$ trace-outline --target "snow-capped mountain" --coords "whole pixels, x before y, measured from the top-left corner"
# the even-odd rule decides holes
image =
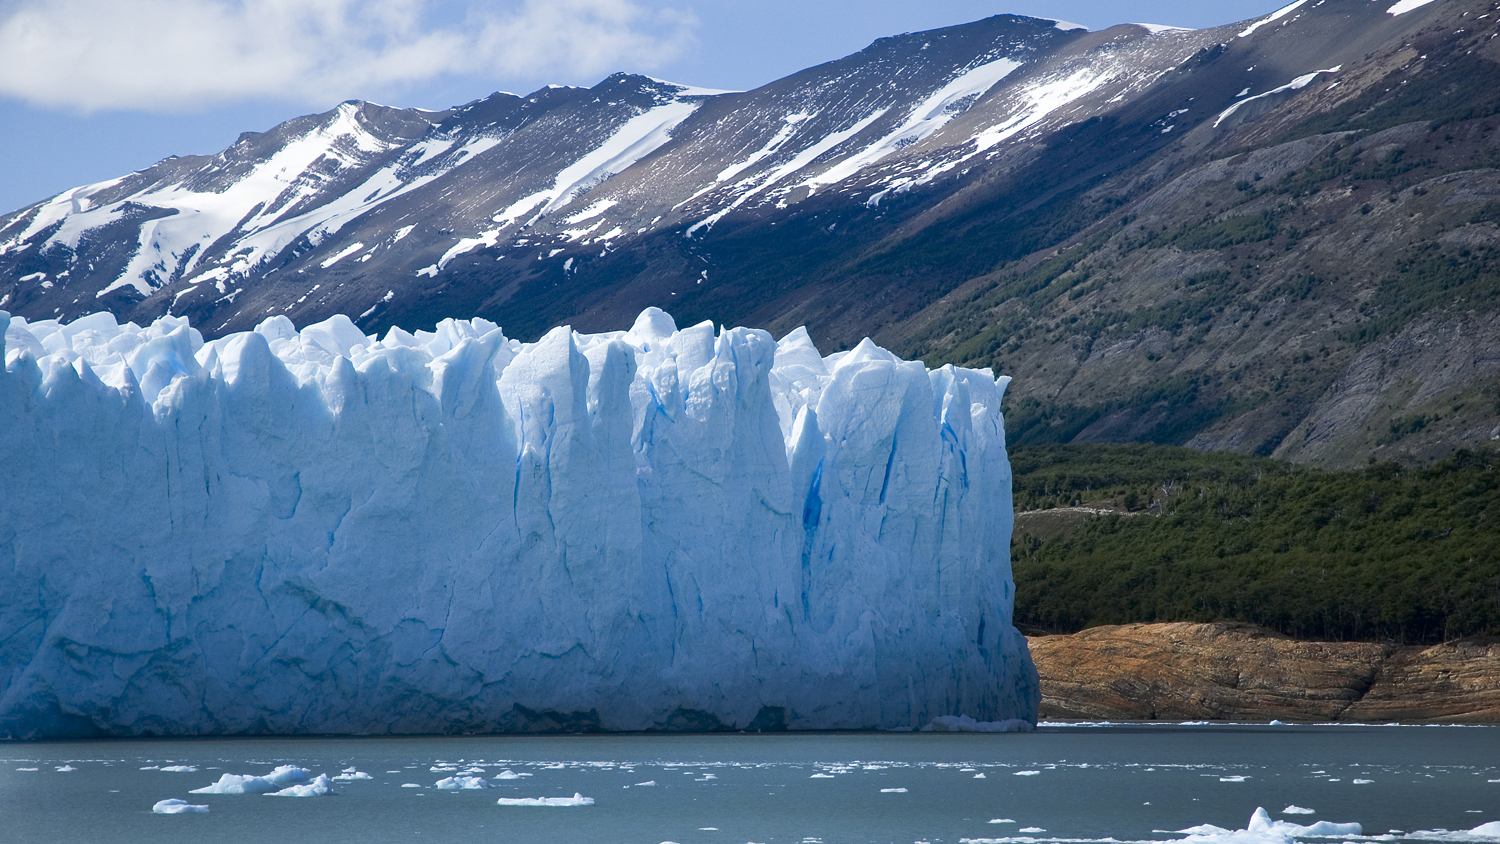
[[[669,287],[713,285],[713,274],[690,259],[721,227],[831,205],[875,209],[894,195],[919,190],[948,192],[1029,157],[1040,138],[1148,95],[1173,71],[1224,36],[1220,30],[1196,32],[1131,25],[1098,34],[1051,21],[1001,15],[965,26],[883,39],[857,54],[744,93],[712,92],[620,73],[589,89],[548,87],[525,97],[501,93],[448,112],[403,111],[356,101],[243,138],[215,157],[172,158],[128,177],[78,188],[0,220],[0,274],[5,308],[33,317],[73,317],[105,308],[134,319],[173,312],[217,332],[249,327],[268,313],[284,313],[299,323],[344,311],[372,329],[396,320],[478,272],[494,279],[487,291],[466,290],[456,309],[505,318],[516,287],[538,277],[589,287],[592,260],[663,233],[683,242],[651,280]],[[1163,119],[1190,123],[1192,109]]]
[[[1492,0],[1300,0],[1250,22],[1197,31],[1128,23],[1097,32],[1015,15],[878,40],[863,51],[745,92],[716,92],[620,73],[589,89],[548,87],[523,97],[500,93],[444,113],[352,103],[245,137],[216,156],[179,158],[0,217],[0,307],[31,319],[70,319],[103,309],[142,323],[166,313],[188,316],[212,338],[281,314],[304,326],[344,312],[365,332],[432,326],[445,317],[491,319],[524,339],[566,322],[584,331],[616,328],[650,305],[687,319],[762,325],[780,334],[802,324],[825,349],[848,348],[868,334],[910,356],[992,367],[1019,375],[1012,396],[1073,420],[1044,435],[1203,440],[1224,447],[1291,453],[1291,427],[1342,400],[1336,384],[1352,359],[1329,353],[1325,371],[1276,407],[1253,434],[1214,433],[1262,392],[1286,393],[1283,379],[1248,387],[1238,379],[1190,395],[1196,409],[1153,393],[1165,380],[1227,366],[1228,356],[1196,353],[1182,340],[1247,322],[1287,332],[1244,353],[1265,372],[1286,370],[1293,340],[1331,348],[1366,324],[1412,317],[1371,290],[1417,241],[1448,249],[1445,231],[1397,221],[1439,219],[1406,204],[1412,181],[1482,167],[1500,13]],[[1319,162],[1335,147],[1406,123],[1472,122],[1474,138],[1399,140],[1404,162],[1369,170],[1396,199],[1391,213],[1346,183],[1360,165],[1335,172]],[[1334,309],[1264,310],[1308,276],[1348,279]],[[1240,279],[1197,319],[1160,316],[1204,272]],[[1161,405],[1173,406],[1167,427],[1130,423],[1090,432],[1088,425],[1122,409]],[[1344,222],[1337,237],[1305,238],[1302,234],[1336,212]],[[1201,242],[1176,234],[1206,224],[1241,232]],[[1387,245],[1377,258],[1343,254],[1352,241]],[[1283,240],[1246,240],[1242,216]],[[1068,269],[1046,270],[1059,251],[1069,253]],[[1388,408],[1360,418],[1382,430]],[[1280,214],[1312,215],[1291,227]]]

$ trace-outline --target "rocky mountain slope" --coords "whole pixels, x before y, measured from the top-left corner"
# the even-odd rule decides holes
[[[1169,623],[1097,627],[1067,636],[1031,637],[1028,643],[1041,678],[1043,719],[1292,721],[1296,722],[1359,722],[1500,723],[1500,644],[1492,640],[1462,641],[1427,647],[1348,642],[1306,642],[1289,639],[1250,625]]]
[[[1390,456],[1423,460],[1500,434],[1500,4],[1485,0],[1301,0],[1257,20],[1198,32],[1129,24],[1095,33],[1014,15],[880,40],[861,52],[743,93],[710,92],[622,73],[590,89],[546,88],[525,97],[502,94],[436,114],[353,102],[242,139],[217,156],[179,158],[0,217],[0,307],[34,319],[68,319],[103,308],[136,321],[186,314],[212,337],[282,313],[301,325],[346,312],[367,332],[430,326],[443,317],[485,317],[528,339],[563,321],[585,330],[621,328],[649,304],[686,319],[764,325],[782,333],[804,323],[826,353],[868,336],[904,354],[993,368],[1015,376],[1008,422],[1013,441],[1167,441],[1342,466]]]

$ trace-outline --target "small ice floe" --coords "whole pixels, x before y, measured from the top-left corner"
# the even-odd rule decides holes
[[[430,772],[437,772],[454,773],[458,771],[457,766],[445,765],[436,765],[429,768]]]
[[[947,715],[934,717],[930,723],[922,727],[920,731],[929,732],[1029,732],[1035,729],[1033,723],[1020,719],[1008,719],[990,722],[982,722],[966,715]]]
[[[68,764],[65,764],[60,766],[56,766],[56,771],[61,772],[72,772],[77,770],[76,768]]]
[[[404,783],[400,786],[403,788],[423,788],[423,786],[417,783]]]
[[[903,787],[896,788],[882,788],[880,793],[907,793],[909,790]]]
[[[162,814],[207,813],[211,810],[208,805],[199,805],[191,804],[184,800],[175,798],[158,801],[152,808],[153,813]]]
[[[1279,720],[1274,719],[1269,722],[1269,725],[1274,726],[1284,726],[1287,724]]]
[[[138,769],[144,771],[151,770],[161,770],[160,766],[154,765],[149,766],[143,766]]]
[[[1223,776],[1219,777],[1219,782],[1245,782],[1249,777],[1242,775],[1230,775],[1228,776]]]
[[[1282,810],[1281,814],[1294,815],[1308,815],[1315,814],[1315,810],[1295,805],[1289,805]]]
[[[15,770],[26,772],[34,772],[40,769],[37,767],[19,767]]]
[[[1353,779],[1351,783],[1358,785],[1369,784],[1373,783],[1373,780],[1369,779]]]
[[[810,778],[834,778],[834,774],[820,773],[816,773],[812,775],[811,774]]]
[[[634,784],[637,787],[649,787],[656,786],[656,781],[652,780]]]
[[[1023,771],[1014,772],[1014,775],[1019,776],[1035,776],[1040,774],[1042,772],[1039,770],[1027,770]]]
[[[332,778],[335,781],[373,780],[373,776],[366,772],[359,771],[354,767],[350,767],[343,770],[340,774],[336,775]]]
[[[594,805],[595,801],[592,797],[585,797],[575,791],[574,797],[510,798],[501,798],[497,801],[498,805],[519,806],[557,806],[561,807]]]
[[[996,818],[988,821],[988,823],[993,824],[999,824],[1016,823],[1016,821],[1012,819],[1004,818]]]
[[[1500,842],[1500,820],[1486,823],[1465,831],[1431,830],[1412,832],[1406,837],[1428,841],[1452,842],[1456,844],[1479,844],[1483,842]]]
[[[324,773],[308,783],[291,786],[268,794],[265,796],[302,797],[313,797],[330,795],[335,793],[330,778]]]
[[[973,778],[978,779],[983,779],[987,778],[985,773],[980,772],[975,774]]]
[[[1039,833],[1046,832],[1046,829],[1038,827],[1025,827],[1027,828],[1022,828],[1018,831],[1022,833]]]
[[[524,776],[531,776],[531,774],[519,774],[509,769],[505,769],[492,777],[496,779],[505,780],[521,779]]]
[[[481,777],[460,775],[441,779],[435,783],[435,787],[440,790],[486,789],[490,787],[489,783]]]
[[[198,772],[198,767],[190,765],[172,765],[170,766],[164,766],[158,769],[163,772],[174,773],[194,773]]]
[[[1309,825],[1301,825],[1285,821],[1273,820],[1263,808],[1257,807],[1244,830],[1229,830],[1210,824],[1204,824],[1177,831],[1187,835],[1182,844],[1290,844],[1295,838],[1331,838],[1362,835],[1362,826],[1358,823],[1339,823],[1319,821]]]
[[[217,782],[203,788],[191,790],[190,793],[211,794],[265,794],[279,791],[291,786],[309,782],[310,771],[293,765],[279,766],[264,776],[249,775],[223,774]]]

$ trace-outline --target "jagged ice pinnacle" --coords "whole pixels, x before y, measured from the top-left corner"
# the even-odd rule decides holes
[[[531,345],[508,339],[489,321],[444,321],[434,331],[367,337],[342,315],[299,331],[283,316],[209,343],[181,317],[119,327],[111,315],[29,323],[1,311],[0,449],[0,735],[398,733],[564,729],[917,728],[942,715],[1036,720],[1037,678],[1023,639],[1012,625],[1010,476],[1000,406],[1007,379],[982,371],[904,361],[868,342],[824,358],[800,329],[776,343],[766,331],[677,325],[653,307],[626,332],[583,335],[559,327]]]

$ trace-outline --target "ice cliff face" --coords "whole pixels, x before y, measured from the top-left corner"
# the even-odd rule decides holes
[[[584,336],[560,327],[532,345],[506,339],[493,323],[444,321],[435,332],[367,337],[343,316],[296,331],[283,316],[206,344],[185,319],[166,317],[143,329],[101,313],[64,325],[0,316],[5,364],[0,390],[0,735],[451,732],[464,730],[921,727],[936,715],[1036,719],[1037,679],[1023,639],[1011,625],[1010,480],[1000,408],[1005,381],[980,371],[902,361],[870,343],[823,358],[800,330],[776,342],[764,331],[677,326],[652,308],[629,331]]]

